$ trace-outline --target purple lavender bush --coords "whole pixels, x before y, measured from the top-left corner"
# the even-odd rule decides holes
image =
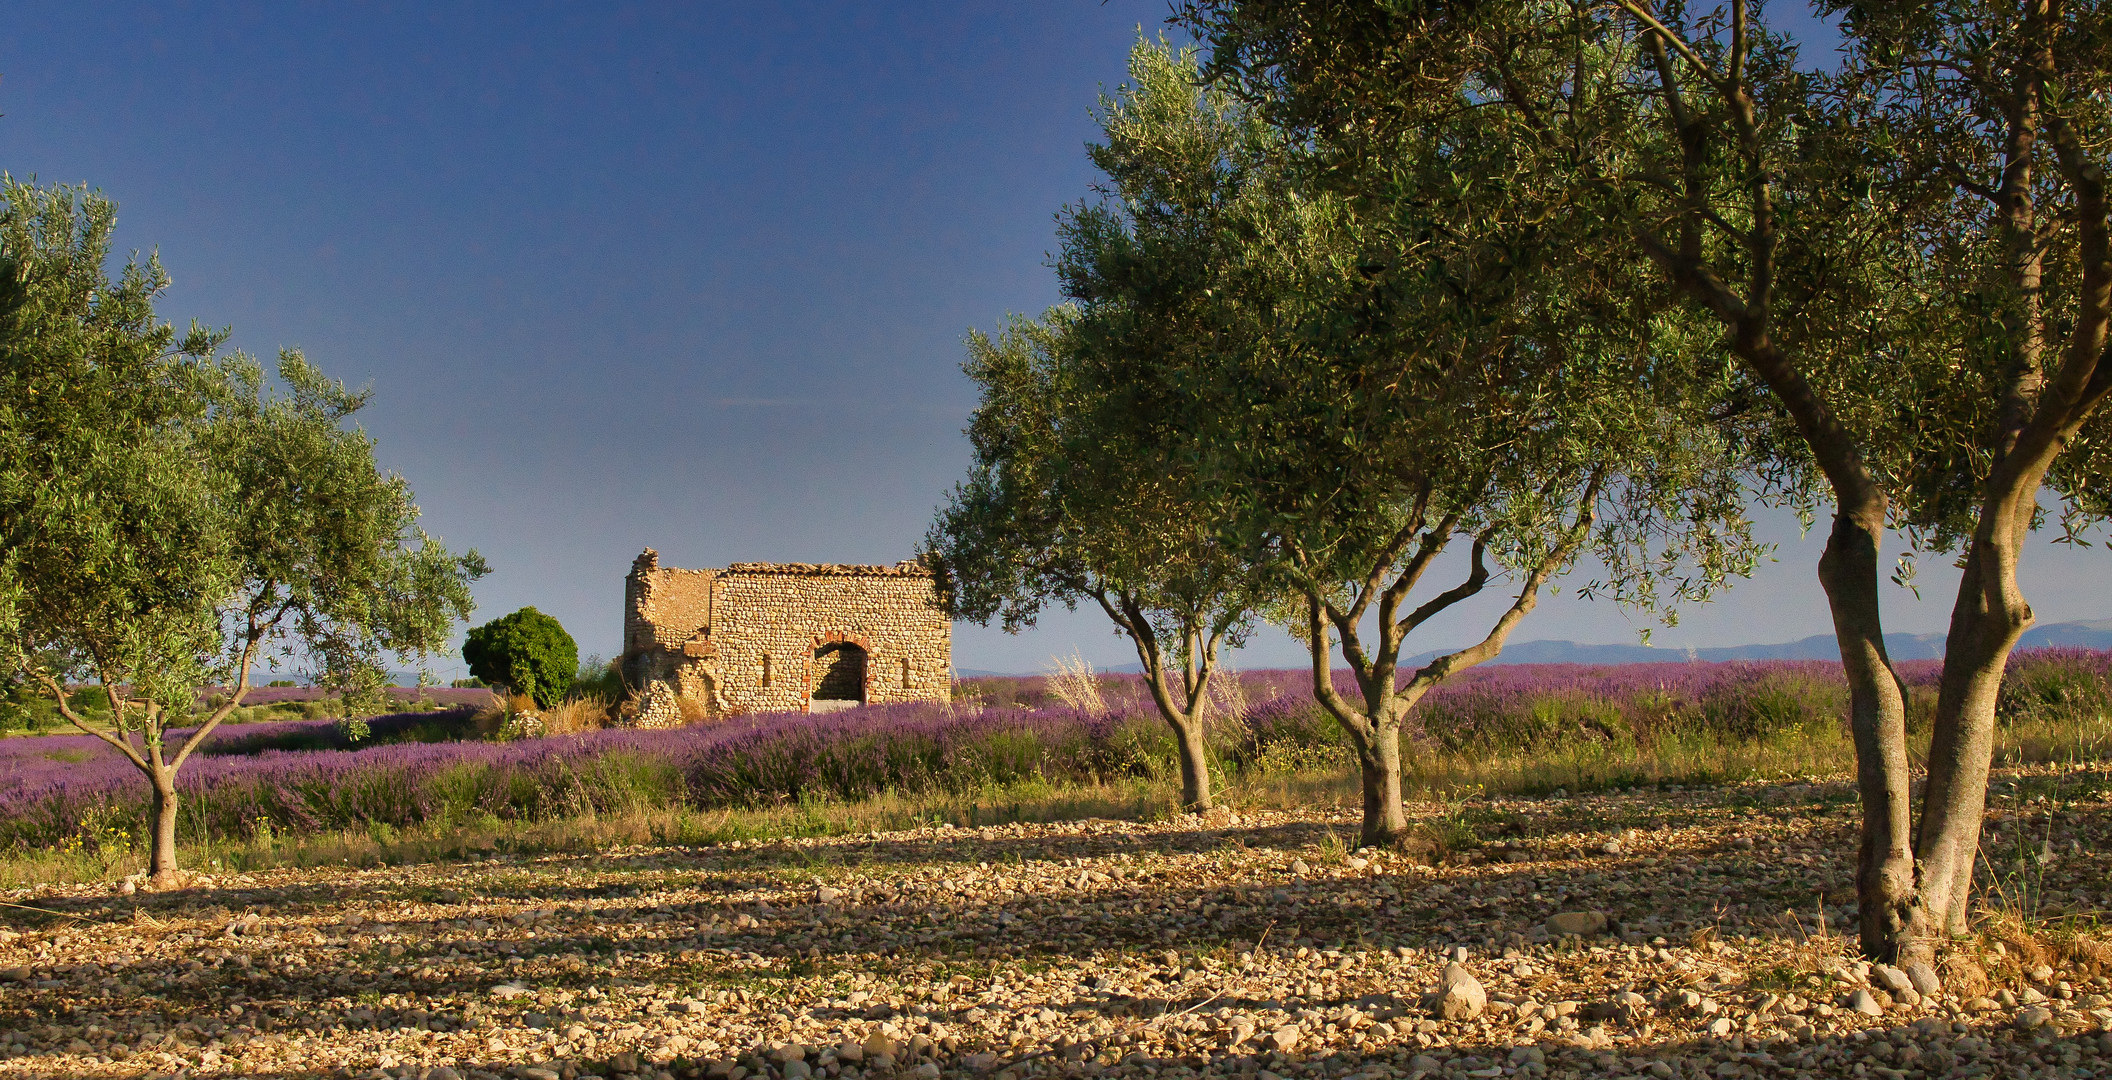
[[[765,714],[670,731],[609,730],[504,744],[469,739],[468,711],[396,714],[372,719],[375,744],[348,745],[328,720],[261,723],[223,730],[182,776],[183,831],[194,840],[385,826],[445,826],[480,821],[521,821],[656,808],[764,807],[813,799],[852,800],[887,793],[969,792],[1033,781],[1082,784],[1133,776],[1172,782],[1177,775],[1171,736],[1128,676],[1112,676],[1103,692],[1110,708],[1099,715],[1046,704],[1031,708],[900,703],[819,715]],[[1616,745],[1646,756],[1662,738],[1695,736],[1734,741],[1798,737],[1843,725],[1845,688],[1836,665],[1814,662],[1509,666],[1470,670],[1427,696],[1414,713],[1412,753],[1527,753],[1582,741]],[[45,848],[77,833],[88,814],[143,816],[146,799],[135,770],[92,736],[0,738],[0,849]],[[1227,772],[1345,761],[1341,732],[1313,700],[1302,672],[1251,672],[1242,677],[1248,709],[1215,725],[1212,749]],[[2112,705],[2112,654],[2060,649],[2018,655],[2002,694],[2004,721],[2103,715]],[[1901,674],[1918,700],[1933,696],[1936,666],[1905,664]],[[1011,702],[1032,696],[1024,680],[1005,688]]]

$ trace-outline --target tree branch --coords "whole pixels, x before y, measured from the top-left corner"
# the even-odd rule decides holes
[[[138,768],[151,776],[153,771],[146,759],[127,740],[118,738],[107,732],[91,727],[84,718],[74,711],[67,701],[63,684],[50,674],[40,669],[32,669],[24,666],[24,673],[39,680],[53,696],[63,717],[84,733],[94,736],[117,749]]]
[[[1562,542],[1530,572],[1513,604],[1500,617],[1483,640],[1470,647],[1437,658],[1416,673],[1403,696],[1412,702],[1437,683],[1453,674],[1484,662],[1498,655],[1518,622],[1536,606],[1539,591],[1546,581],[1573,557],[1588,538],[1591,527],[1596,519],[1596,500],[1605,474],[1601,471],[1593,474],[1582,497],[1578,516]]]

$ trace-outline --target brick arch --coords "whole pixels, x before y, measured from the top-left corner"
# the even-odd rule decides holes
[[[840,699],[818,699],[813,696],[819,688],[816,683],[815,661],[823,650],[839,646],[853,646],[859,651],[860,671],[857,680],[859,702],[868,703],[872,702],[875,685],[874,648],[869,635],[846,630],[834,630],[812,635],[810,648],[805,659],[805,709],[811,713],[815,700],[844,700]]]
[[[869,637],[861,633],[838,630],[812,636],[811,650],[819,650],[833,644],[854,644],[865,650],[869,655],[873,650],[873,645]]]

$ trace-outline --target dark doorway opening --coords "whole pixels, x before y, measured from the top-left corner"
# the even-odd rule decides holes
[[[864,648],[854,643],[844,642],[826,645],[816,650],[814,658],[815,682],[812,695],[812,707],[816,712],[853,707],[865,703],[868,654]]]

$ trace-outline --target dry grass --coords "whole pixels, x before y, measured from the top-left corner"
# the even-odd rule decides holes
[[[607,725],[610,712],[610,702],[597,695],[585,695],[569,699],[561,704],[540,712],[546,735],[566,735],[601,729]]]
[[[1225,663],[1214,672],[1207,691],[1208,715],[1217,721],[1230,724],[1239,724],[1245,721],[1250,705],[1246,689],[1237,668]]]
[[[1070,657],[1052,656],[1045,685],[1048,693],[1069,707],[1091,714],[1101,714],[1108,710],[1099,680],[1089,662],[1074,650]]]
[[[708,703],[694,695],[681,694],[675,699],[683,724],[692,725],[707,722],[713,719]]]
[[[851,803],[816,800],[772,808],[706,811],[683,808],[641,808],[618,814],[589,814],[535,822],[486,819],[419,829],[373,828],[188,845],[181,854],[184,868],[212,873],[255,870],[279,866],[402,865],[483,853],[588,853],[628,844],[704,844],[743,840],[887,832],[945,823],[964,828],[1015,823],[1108,819],[1154,821],[1180,814],[1176,791],[1161,782],[1138,778],[1090,785],[1060,785],[1036,781],[955,794],[884,795]],[[21,852],[0,859],[0,889],[45,883],[112,880],[141,869],[142,852],[132,850],[101,855],[91,852]],[[1311,773],[1236,784],[1223,793],[1226,804],[1249,811],[1344,805],[1354,776],[1344,773]]]

